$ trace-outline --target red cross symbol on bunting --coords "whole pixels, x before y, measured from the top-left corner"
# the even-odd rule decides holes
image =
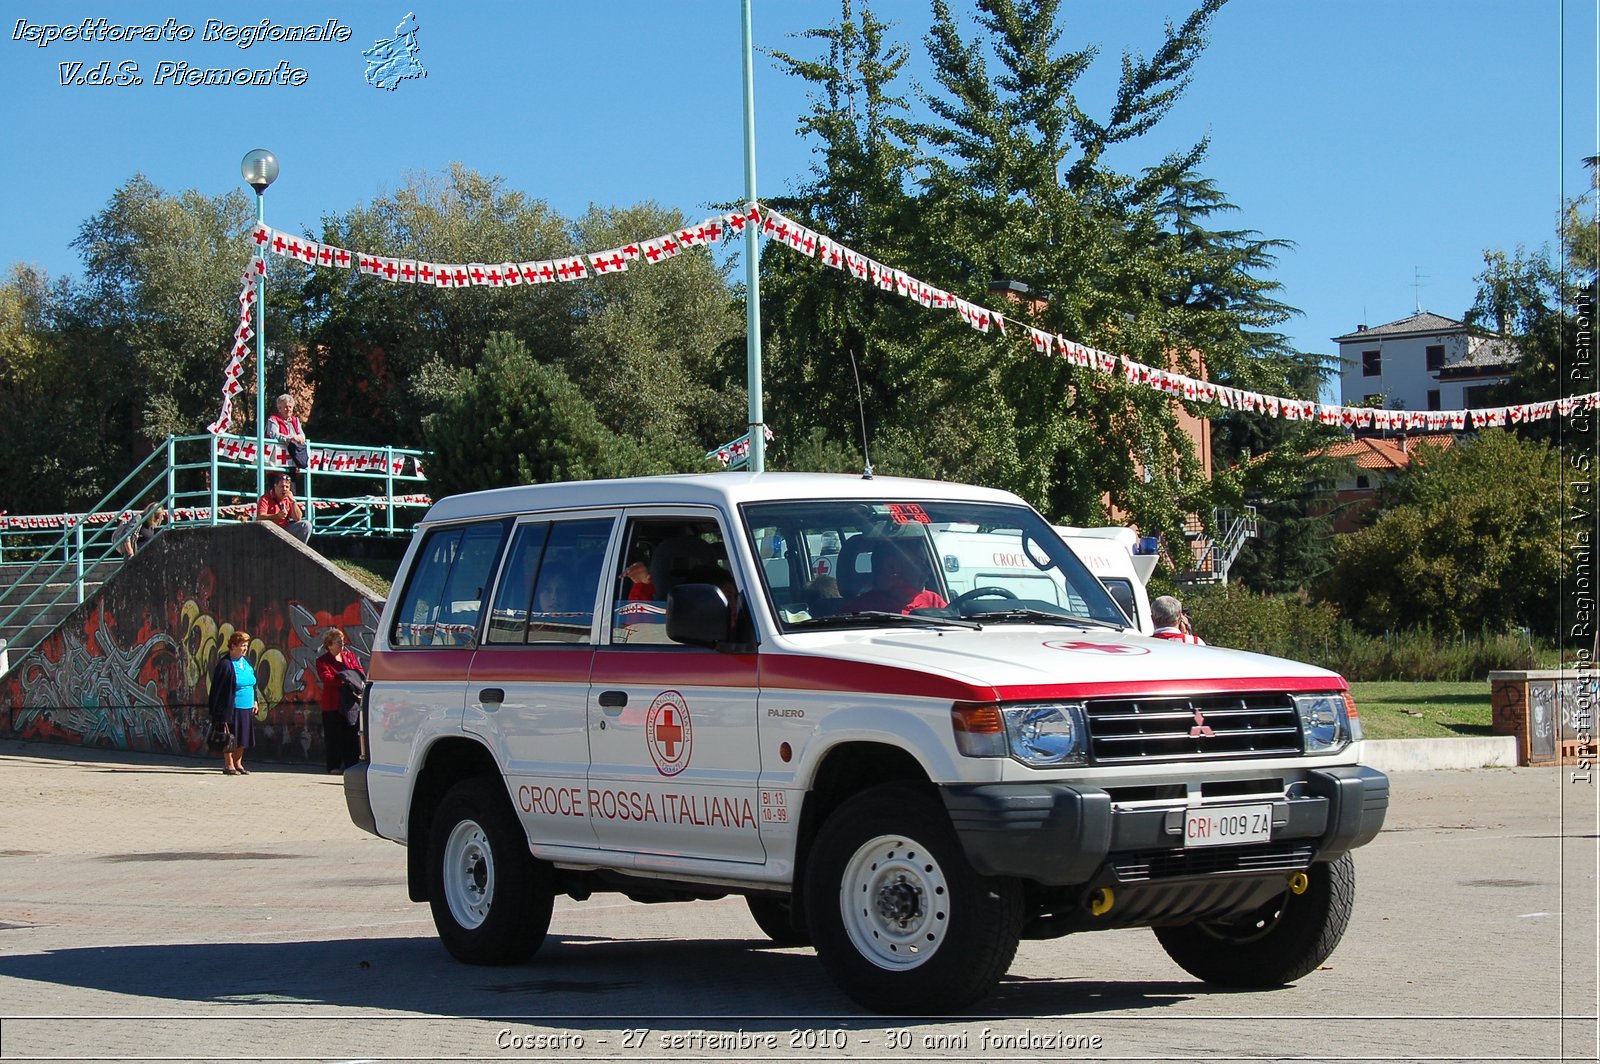
[[[652,703],[646,718],[645,729],[647,746],[658,771],[665,776],[675,776],[689,765],[692,747],[692,731],[690,715],[682,695],[678,692],[668,690],[658,695]]]

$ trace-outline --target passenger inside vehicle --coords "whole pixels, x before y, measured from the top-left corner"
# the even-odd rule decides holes
[[[866,574],[871,583],[864,587],[856,580],[857,591],[840,605],[840,612],[878,611],[908,614],[917,609],[942,608],[948,605],[947,599],[929,587],[933,582],[925,557],[919,561],[913,553],[926,555],[927,546],[920,540],[862,536],[847,541],[841,556],[841,571],[860,579],[859,560],[864,553],[870,555],[870,568]],[[857,563],[846,569],[845,558],[850,558]]]

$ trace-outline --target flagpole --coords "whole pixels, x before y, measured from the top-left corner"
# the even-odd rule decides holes
[[[749,439],[748,469],[757,473],[764,471],[765,431],[762,398],[762,365],[759,293],[758,226],[753,219],[744,226],[746,238],[747,368]],[[742,0],[745,195],[747,204],[757,203],[753,74],[753,45],[751,0]]]

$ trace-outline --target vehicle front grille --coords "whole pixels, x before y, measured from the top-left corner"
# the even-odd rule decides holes
[[[1300,755],[1303,748],[1298,713],[1286,693],[1247,693],[1179,697],[1092,699],[1086,705],[1092,762],[1099,764],[1178,760],[1193,761],[1222,760]]]
[[[1310,865],[1315,849],[1310,843],[1286,846],[1220,847],[1125,855],[1114,858],[1111,864],[1119,882],[1132,883],[1201,875],[1250,874],[1302,871]]]

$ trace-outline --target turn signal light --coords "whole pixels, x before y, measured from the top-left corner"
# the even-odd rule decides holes
[[[955,743],[962,756],[976,757],[1006,757],[1007,747],[1004,718],[999,705],[994,703],[955,702],[952,707],[951,717]]]

